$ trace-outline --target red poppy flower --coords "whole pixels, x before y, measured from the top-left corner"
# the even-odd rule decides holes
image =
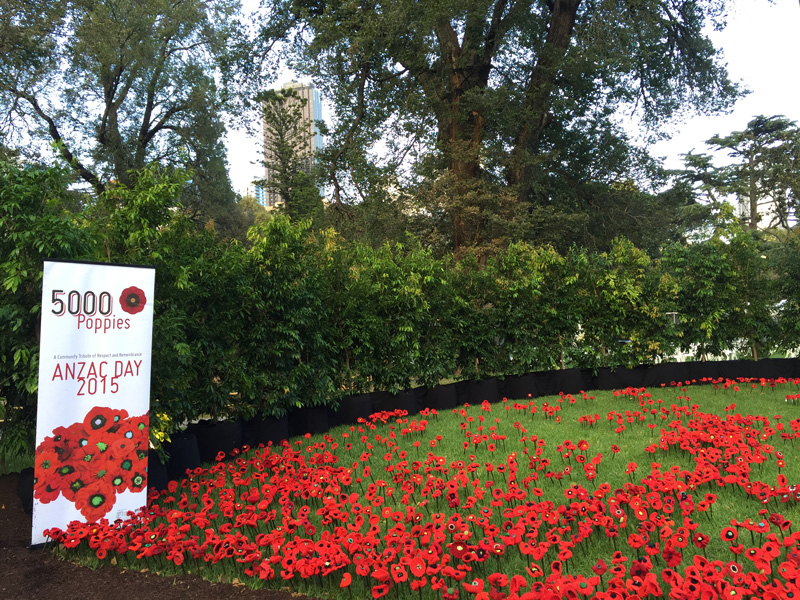
[[[462,585],[467,592],[473,594],[477,594],[483,591],[484,587],[484,580],[479,578],[474,578],[471,582],[463,581]]]
[[[427,584],[427,577],[422,577],[421,579],[411,580],[410,585],[411,589],[415,591],[425,587]]]
[[[596,575],[601,576],[606,573],[608,569],[607,565],[603,559],[599,559],[591,568]]]
[[[408,580],[408,573],[402,565],[396,564],[391,566],[391,573],[392,577],[396,583],[400,583],[404,582]]]
[[[681,553],[671,546],[666,546],[662,552],[662,556],[664,559],[667,566],[671,568],[675,567],[681,563],[683,559],[682,553]]]

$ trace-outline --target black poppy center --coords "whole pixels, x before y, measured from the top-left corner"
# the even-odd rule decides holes
[[[129,293],[126,298],[126,302],[127,306],[131,307],[135,307],[140,303],[140,299],[138,295],[135,293]]]

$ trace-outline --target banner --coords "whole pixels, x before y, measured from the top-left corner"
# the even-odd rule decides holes
[[[92,522],[105,518],[113,521],[146,505],[148,432],[153,314],[153,296],[155,273],[154,268],[92,263],[44,261],[39,368],[32,544],[45,542],[44,529],[64,528],[73,520]]]

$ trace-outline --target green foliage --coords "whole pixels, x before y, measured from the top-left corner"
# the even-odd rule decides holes
[[[704,242],[666,246],[662,259],[653,259],[627,239],[617,238],[604,253],[575,247],[562,255],[553,247],[514,243],[490,257],[469,252],[458,262],[450,254],[440,259],[414,239],[377,247],[345,240],[331,229],[315,231],[310,222],[279,215],[250,229],[249,247],[196,228],[189,212],[177,205],[189,175],[153,167],[137,173],[135,186],[116,185],[77,214],[63,210],[75,204],[64,171],[2,164],[0,168],[0,249],[3,253],[0,316],[3,327],[0,404],[3,408],[6,452],[20,456],[28,450],[35,410],[42,259],[47,258],[82,259],[155,266],[156,275],[151,412],[152,438],[159,442],[182,423],[203,417],[228,418],[281,415],[299,406],[333,406],[342,395],[375,389],[395,391],[417,384],[433,385],[443,379],[474,378],[570,367],[630,366],[665,359],[677,346],[702,356],[732,351],[762,357],[780,345],[795,347],[798,333],[798,243],[794,236],[769,245],[738,224],[728,206],[717,216],[715,234]],[[673,325],[668,313],[680,315]]]
[[[313,149],[309,146],[310,128],[315,127],[302,116],[307,100],[299,96],[296,90],[290,87],[279,91],[270,90],[258,95],[257,100],[261,102],[264,127],[264,164],[269,175],[263,182],[266,189],[278,195],[283,205],[283,209],[292,219],[299,220],[310,219],[317,222],[322,216],[323,210],[322,198],[315,182]]]
[[[713,149],[727,151],[733,162],[716,170],[721,184],[716,187],[720,193],[734,196],[747,214],[745,219],[751,229],[779,227],[787,230],[796,217],[797,202],[800,197],[800,131],[795,122],[780,116],[766,117],[760,114],[750,121],[744,131],[736,131],[724,137],[717,135],[706,141]]]
[[[598,367],[634,366],[664,356],[670,349],[660,332],[667,322],[660,309],[660,282],[648,256],[626,239],[619,238],[613,241],[610,252],[588,254],[584,251],[572,253],[579,267],[580,281],[578,290],[581,331],[579,337],[585,359],[579,361],[587,366]]]
[[[674,6],[655,0],[620,3],[589,3],[572,0],[467,1],[463,2],[400,0],[376,4],[280,2],[260,12],[261,42],[275,35],[277,22],[290,31],[293,44],[286,47],[296,71],[308,77],[333,105],[336,114],[324,159],[334,202],[389,196],[404,187],[433,189],[444,179],[449,195],[429,194],[431,213],[443,211],[449,221],[452,248],[461,249],[494,247],[498,229],[508,236],[509,214],[546,232],[540,221],[555,213],[587,222],[606,213],[590,205],[597,190],[612,197],[612,182],[629,179],[655,181],[653,162],[637,150],[614,121],[622,108],[629,109],[655,131],[684,111],[712,112],[729,106],[739,94],[706,33],[708,23],[722,24],[728,4],[725,0],[703,3],[683,1]],[[616,199],[623,215],[625,205],[655,221],[659,214],[646,197],[628,196]],[[552,218],[560,234],[570,235],[574,223]],[[605,237],[597,247],[605,249],[614,235]]]
[[[249,252],[250,277],[242,296],[235,300],[246,319],[236,334],[240,336],[241,354],[255,375],[258,385],[248,390],[253,406],[263,414],[282,415],[291,407],[323,405],[333,394],[333,357],[327,319],[330,310],[324,290],[323,271],[315,267],[316,239],[310,233],[310,221],[293,223],[284,215],[251,229],[252,248]]]
[[[714,236],[704,242],[687,245],[674,245],[666,249],[664,256],[665,267],[675,278],[678,290],[675,301],[681,320],[679,327],[680,347],[687,352],[694,346],[698,357],[704,358],[708,353],[720,355],[727,349],[746,349],[755,360],[761,354],[765,355],[780,342],[780,333],[773,313],[779,299],[768,261],[752,232],[744,230],[732,216],[732,207],[723,204]],[[736,347],[741,339],[745,339],[745,348]]]
[[[684,181],[690,183],[697,195],[705,197],[715,204],[728,199],[739,206],[743,221],[752,229],[789,229],[796,220],[798,201],[800,197],[800,131],[795,122],[780,116],[767,117],[760,115],[753,118],[743,131],[735,131],[725,136],[718,134],[707,140],[706,144],[716,151],[727,154],[731,161],[721,166],[715,166],[712,156],[704,154],[687,154],[684,158],[686,169],[678,174]]]
[[[800,233],[795,230],[789,233],[782,243],[777,245],[771,254],[771,261],[774,265],[775,277],[774,283],[777,288],[777,296],[780,300],[777,306],[776,315],[783,337],[781,345],[786,348],[797,349],[800,345]]]
[[[512,244],[507,251],[495,258],[489,265],[495,270],[495,303],[502,316],[498,325],[498,332],[512,349],[508,356],[509,364],[503,371],[508,374],[522,374],[538,370],[561,368],[565,365],[565,348],[571,345],[578,332],[578,320],[574,318],[577,298],[575,294],[580,276],[569,257],[562,256],[551,247],[546,246],[538,248],[525,244]]]
[[[215,78],[218,61],[227,51],[236,27],[237,0],[171,2],[164,0],[91,0],[83,2],[55,1],[42,4],[3,0],[2,30],[13,32],[0,42],[0,100],[4,108],[3,133],[28,136],[54,143],[66,164],[99,194],[113,181],[132,187],[139,171],[152,161],[212,171],[220,166],[220,141],[223,130],[220,119],[223,96],[216,87]],[[201,194],[226,194],[226,190],[209,190],[200,177],[195,190],[186,189],[187,196]]]
[[[66,190],[70,180],[65,170],[18,166],[0,162],[0,329],[2,336],[0,347],[0,401],[5,402],[6,424],[33,423],[35,415],[35,394],[38,387],[38,345],[41,302],[42,260],[47,259],[69,259],[83,257],[92,249],[86,229],[63,207],[72,203],[72,199]]]

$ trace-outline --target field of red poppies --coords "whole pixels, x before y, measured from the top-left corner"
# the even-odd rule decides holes
[[[362,423],[261,448],[247,448],[191,473],[152,498],[148,507],[121,522],[73,523],[65,530],[48,530],[59,553],[91,565],[105,564],[165,574],[200,573],[211,580],[293,590],[327,598],[405,597],[490,600],[585,598],[790,598],[800,593],[800,532],[798,510],[800,471],[800,379],[679,382],[654,389],[636,388],[466,406],[440,414],[430,409],[412,417],[399,411],[374,414]]]

